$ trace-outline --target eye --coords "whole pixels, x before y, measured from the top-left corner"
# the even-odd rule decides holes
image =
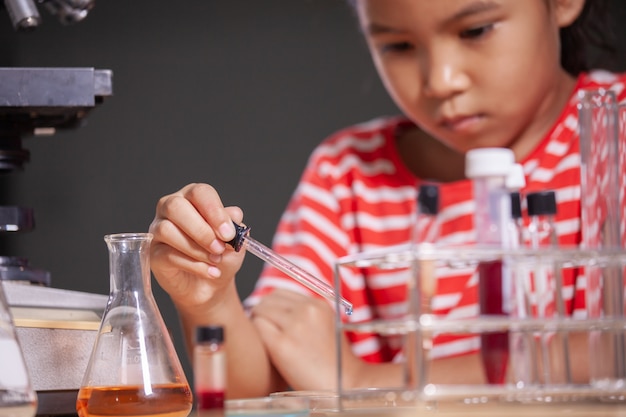
[[[488,25],[483,25],[467,29],[460,32],[459,36],[463,39],[477,39],[483,37],[494,29],[494,24],[486,24]]]
[[[400,53],[412,50],[414,46],[408,42],[395,42],[393,43],[382,44],[379,48],[381,53]]]

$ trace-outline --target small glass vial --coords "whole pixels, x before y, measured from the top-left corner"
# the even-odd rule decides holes
[[[195,343],[193,354],[194,382],[196,405],[198,416],[210,417],[224,416],[224,405],[226,390],[226,361],[224,345],[224,330],[222,326],[200,326],[196,328]]]
[[[528,233],[532,249],[553,248],[558,247],[558,240],[555,219],[557,212],[556,193],[551,190],[528,193],[527,198],[527,205],[530,222],[528,228]],[[536,265],[534,272],[534,285],[536,292],[537,307],[536,312],[537,317],[543,319],[551,319],[557,317],[564,318],[566,315],[563,297],[563,281],[560,266],[551,261],[548,265],[544,262]],[[543,383],[566,383],[571,382],[571,375],[569,359],[569,349],[566,332],[544,332],[539,335],[542,369]]]
[[[418,191],[416,218],[414,227],[411,238],[411,244],[416,251],[428,245],[436,244],[439,237],[439,223],[437,216],[439,209],[439,186],[431,183],[420,184]],[[410,292],[409,309],[410,314],[430,314],[431,310],[431,300],[435,293],[436,285],[435,267],[434,262],[430,261],[421,260],[414,265],[415,269],[413,276],[414,279],[408,283]],[[418,282],[420,286],[418,290],[417,286]]]
[[[152,235],[148,233],[127,233],[104,236],[109,250],[110,292],[108,301],[77,399],[77,412],[79,417],[100,417],[106,415],[120,417],[186,417],[191,412],[193,404],[192,394],[169,334],[152,293],[149,257],[149,251]]]
[[[411,242],[416,258],[413,264],[413,270],[407,288],[409,292],[408,311],[409,315],[419,320],[420,316],[432,314],[432,300],[436,293],[437,282],[436,269],[436,264],[434,260],[420,258],[421,252],[436,244],[439,237],[439,221],[437,217],[439,210],[440,192],[438,184],[433,183],[424,183],[419,186],[417,200],[417,206],[415,223],[411,238]],[[433,345],[432,335],[427,332],[410,332],[405,339],[405,352],[417,352],[417,355],[411,355],[407,358],[409,370],[408,380],[410,385],[416,387],[420,386],[427,381],[431,362],[431,353]],[[422,360],[417,361],[418,357]]]

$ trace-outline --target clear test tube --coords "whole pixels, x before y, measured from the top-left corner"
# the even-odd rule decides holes
[[[194,393],[196,404],[197,417],[224,417],[227,376],[226,369],[226,353],[224,347],[224,328],[220,326],[200,326],[196,328],[195,343],[193,353]]]
[[[527,200],[528,213],[530,220],[528,231],[530,244],[532,249],[555,248],[559,245],[555,221],[557,210],[556,193],[551,190],[530,193],[526,196]],[[535,264],[533,277],[536,291],[537,317],[543,319],[565,318],[566,314],[563,296],[563,282],[561,266],[554,260],[547,264],[543,261]],[[542,366],[542,383],[547,384],[562,384],[571,382],[568,336],[567,332],[563,331],[552,332],[544,331],[537,335]]]
[[[426,260],[419,257],[419,251],[427,245],[436,244],[439,237],[439,222],[437,218],[440,197],[438,184],[432,183],[423,183],[418,187],[417,204],[414,225],[411,238],[414,256],[411,275],[407,283],[408,305],[408,317],[418,321],[422,315],[432,314],[432,299],[436,292],[437,281],[435,260],[430,259]],[[422,389],[427,383],[431,361],[430,353],[433,345],[432,335],[418,330],[408,332],[403,349],[407,354],[408,378],[407,385],[414,389]]]
[[[474,189],[476,241],[478,245],[510,249],[512,245],[512,235],[509,231],[511,220],[511,205],[510,192],[506,186],[506,180],[515,163],[513,152],[507,148],[480,148],[471,150],[466,155],[466,176],[472,180]],[[509,270],[500,259],[478,262],[478,273],[479,311],[482,316],[495,316],[508,315],[511,311],[511,291],[512,281]],[[505,384],[509,358],[509,332],[481,333],[481,347],[480,351],[486,378],[490,384]]]
[[[623,250],[626,246],[626,207],[624,195],[626,186],[626,138],[621,110],[614,92],[609,89],[582,90],[578,97],[581,167],[581,227],[583,246],[590,249]],[[624,268],[620,265],[585,266],[586,290],[586,304],[588,316],[593,319],[623,320],[626,315],[625,306]],[[589,330],[589,365],[591,382],[602,387],[621,386],[626,385],[626,335],[624,331]]]
[[[522,164],[514,164],[510,172],[505,181],[505,187],[509,190],[511,201],[511,215],[512,221],[508,227],[512,235],[510,243],[513,248],[516,248],[524,246],[525,239],[524,234],[524,225],[522,209],[522,199],[521,190],[526,186],[525,176]]]
[[[519,387],[528,386],[536,382],[538,373],[537,357],[533,332],[511,332],[509,336],[510,350],[510,361],[512,368],[511,377],[514,384]],[[509,227],[511,236],[510,245],[512,249],[524,247],[526,243],[527,237],[524,221],[522,202],[524,201],[521,190],[526,186],[525,176],[522,164],[514,164],[506,180],[505,184],[510,193],[511,203],[511,220]],[[524,263],[514,265],[510,270],[512,278],[512,299],[511,316],[521,319],[526,319],[532,316],[531,303],[531,273]]]

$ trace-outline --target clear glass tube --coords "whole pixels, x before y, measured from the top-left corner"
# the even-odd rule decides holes
[[[626,211],[624,179],[626,175],[626,132],[623,114],[614,91],[603,89],[582,90],[578,97],[581,167],[581,227],[583,247],[587,249],[624,249],[626,245]],[[623,266],[613,265],[606,268],[590,266],[585,268],[586,288],[586,307],[590,318],[624,318],[626,314],[626,290]],[[597,331],[590,334],[589,343],[590,355],[589,360],[592,379],[600,386],[624,386],[626,382],[626,332],[607,332]]]
[[[247,234],[242,235],[242,247],[259,258],[275,267],[314,292],[322,296],[331,301],[336,301],[336,293],[334,288],[327,283],[314,276],[305,270],[296,265],[261,243],[251,237]],[[343,306],[346,314],[348,315],[352,314],[353,305],[343,297],[340,297],[340,302]]]
[[[551,248],[558,248],[558,240],[554,216],[557,212],[556,194],[553,190],[535,192],[527,194],[527,204],[530,221],[528,228],[529,241],[532,249]],[[564,318],[566,314],[563,297],[563,282],[560,264],[555,261],[547,264],[539,262],[535,266],[533,273],[534,286],[536,290],[537,310],[536,316],[540,318]],[[543,332],[537,335],[541,355],[543,383],[571,383],[568,337],[566,332],[558,332]]]
[[[438,217],[440,196],[438,183],[424,183],[418,187],[417,206],[411,239],[411,243],[415,258],[412,263],[411,274],[407,284],[408,302],[408,316],[418,320],[420,316],[432,314],[432,300],[436,293],[437,285],[436,265],[434,260],[427,260],[419,259],[418,252],[427,245],[435,245],[439,237],[439,224]],[[409,387],[421,389],[427,382],[429,373],[430,359],[433,343],[432,334],[422,332],[418,330],[407,333],[404,346],[405,352],[415,352],[417,355],[407,354],[407,362],[408,370],[407,375]]]

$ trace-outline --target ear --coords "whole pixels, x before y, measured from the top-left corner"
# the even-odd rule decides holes
[[[570,25],[578,18],[582,11],[586,0],[554,0],[554,9],[556,22],[559,27],[566,27]],[[596,0],[589,0],[594,1]]]

